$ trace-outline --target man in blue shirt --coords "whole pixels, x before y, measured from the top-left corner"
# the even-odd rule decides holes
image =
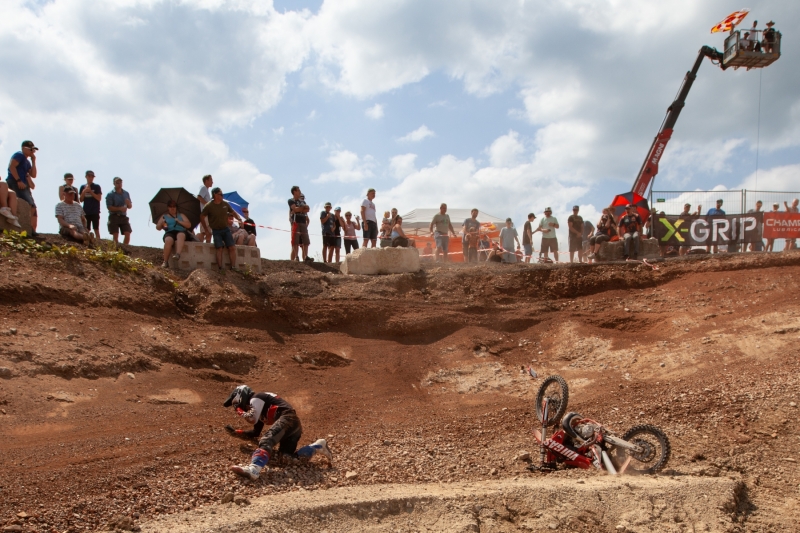
[[[710,216],[723,216],[726,214],[724,210],[722,210],[723,200],[719,198],[716,202],[716,207],[708,210],[707,215]],[[713,247],[713,253],[718,253],[718,246],[715,244]],[[712,252],[712,246],[708,245],[710,246],[706,246],[706,252]]]
[[[122,179],[116,176],[113,181],[114,185],[114,189],[106,197],[106,204],[109,212],[108,225],[108,232],[112,234],[114,243],[118,245],[118,239],[120,231],[124,234],[124,245],[129,245],[132,230],[127,215],[127,210],[132,208],[132,204],[129,193],[122,189]]]
[[[37,210],[31,192],[35,185],[33,179],[37,177],[36,158],[36,152],[38,149],[32,141],[26,140],[21,144],[21,150],[13,154],[9,163],[7,181],[9,189],[15,192],[18,199],[25,200],[31,207],[31,226],[33,231],[31,236],[36,237],[36,233],[38,218]]]

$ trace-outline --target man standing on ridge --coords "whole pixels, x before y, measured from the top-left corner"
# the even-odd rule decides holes
[[[540,255],[544,260],[548,260],[548,254],[552,251],[554,257],[554,261],[558,263],[558,243],[556,231],[560,226],[556,218],[552,216],[552,209],[546,206],[544,213],[544,217],[540,222],[539,229],[542,233],[542,238],[540,251]]]
[[[246,385],[240,385],[232,392],[224,403],[224,407],[233,407],[239,416],[254,426],[252,430],[237,430],[229,425],[225,427],[228,432],[242,438],[258,438],[265,424],[270,426],[264,436],[260,438],[258,448],[252,453],[250,465],[232,465],[231,470],[238,475],[255,481],[272,456],[274,447],[278,445],[280,454],[294,458],[307,460],[319,453],[324,454],[330,465],[332,461],[332,455],[325,439],[319,439],[312,443],[297,450],[297,446],[302,435],[302,425],[294,409],[287,401],[271,392],[255,393]]]
[[[446,214],[447,208],[447,204],[443,203],[440,206],[440,212],[434,216],[428,230],[433,233],[436,246],[435,258],[438,262],[440,251],[442,254],[442,261],[448,262],[449,234],[456,238],[456,234],[451,223],[449,215]],[[434,230],[434,225],[436,229]]]
[[[291,232],[291,239],[292,247],[290,260],[294,261],[299,260],[299,248],[302,247],[303,261],[308,262],[314,261],[308,255],[308,247],[310,244],[310,240],[308,232],[308,213],[310,208],[306,203],[299,186],[294,185],[291,189],[292,198],[288,200],[290,212],[290,219],[292,223]]]
[[[372,248],[376,247],[378,235],[378,227],[376,209],[375,205],[373,201],[376,195],[375,189],[371,188],[367,192],[367,197],[362,203],[361,208],[361,212],[363,235],[363,247],[367,248],[368,242],[372,242]]]
[[[114,189],[106,195],[106,204],[109,212],[108,225],[108,231],[112,235],[115,246],[118,243],[120,230],[124,236],[123,244],[128,245],[130,241],[132,230],[127,214],[127,210],[132,208],[132,204],[129,193],[122,189],[122,179],[118,177],[113,178]]]
[[[31,216],[32,237],[38,236],[36,231],[38,223],[38,214],[35,203],[32,196],[32,189],[36,187],[33,179],[37,177],[36,158],[36,152],[38,149],[31,140],[25,140],[21,145],[21,150],[13,154],[8,166],[8,173],[7,180],[8,188],[16,194],[17,199],[22,200],[29,204],[31,208]]]
[[[93,171],[87,170],[85,174],[86,184],[81,185],[79,191],[79,201],[83,203],[83,208],[87,224],[86,229],[89,230],[94,229],[95,238],[99,241],[100,237],[99,227],[100,223],[102,192],[100,185],[94,183],[95,175]]]
[[[223,271],[223,248],[228,248],[230,263],[230,269],[234,270],[236,266],[236,256],[235,243],[228,222],[228,217],[232,216],[242,223],[241,218],[223,198],[223,193],[219,187],[214,187],[211,192],[212,196],[212,201],[207,203],[201,211],[201,222],[205,223],[211,228],[217,263],[219,270]]]

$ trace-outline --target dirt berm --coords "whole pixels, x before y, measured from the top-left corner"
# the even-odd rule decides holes
[[[460,533],[477,532],[557,531],[676,532],[724,532],[733,530],[743,486],[739,480],[724,478],[665,478],[604,476],[584,479],[542,478],[443,484],[399,485],[376,485],[356,490],[343,488],[312,492],[301,491],[236,503],[232,502],[163,518],[142,525],[142,532],[203,533],[231,533],[245,531],[351,532],[355,531],[376,532],[417,531]]]

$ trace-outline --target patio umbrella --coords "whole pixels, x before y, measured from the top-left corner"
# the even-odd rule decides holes
[[[174,200],[177,204],[178,211],[189,219],[192,228],[196,227],[200,221],[200,214],[201,210],[200,203],[197,197],[183,188],[161,188],[149,203],[152,220],[157,221],[163,214],[167,212],[167,204],[169,200]]]
[[[650,217],[650,212],[647,200],[643,197],[633,192],[626,193],[617,195],[612,202],[610,207],[614,208],[614,214],[616,221],[620,218],[624,212],[625,208],[629,203],[636,207],[638,213],[642,219],[642,221],[646,221]]]
[[[231,206],[238,214],[244,218],[246,218],[241,209],[249,206],[249,203],[240,196],[235,190],[231,192],[223,194],[223,199],[228,202]]]

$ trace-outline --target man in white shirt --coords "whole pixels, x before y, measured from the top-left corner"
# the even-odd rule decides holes
[[[376,197],[376,193],[375,189],[371,188],[367,191],[367,198],[362,202],[361,209],[361,217],[363,220],[363,247],[366,248],[369,240],[372,244],[372,248],[375,249],[378,235],[378,226],[376,214],[376,207],[372,200]]]
[[[211,175],[206,175],[202,178],[203,184],[198,194],[197,198],[200,203],[201,211],[206,204],[212,200],[210,192],[213,185],[213,179]],[[201,242],[204,241],[207,243],[211,242],[212,232],[206,221],[205,223],[200,223],[200,231],[197,235]]]

